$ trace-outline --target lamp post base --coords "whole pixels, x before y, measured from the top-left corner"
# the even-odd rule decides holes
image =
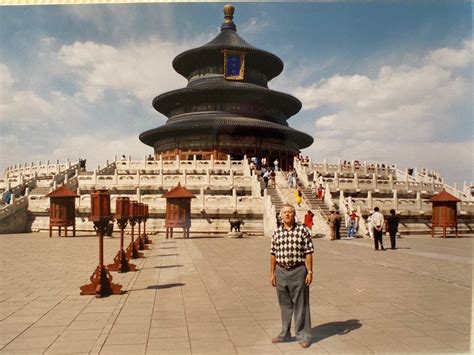
[[[138,236],[136,240],[136,243],[138,250],[147,250],[150,248],[145,244],[143,236]]]
[[[103,265],[98,265],[95,271],[90,278],[91,283],[84,285],[80,287],[81,290],[80,295],[93,295],[97,298],[105,297],[114,294],[119,295],[125,293],[120,289],[124,286],[112,283],[112,277],[110,274],[108,269]]]
[[[141,253],[139,252],[135,241],[131,242],[130,243],[126,250],[126,254],[129,259],[133,259],[142,258],[144,257],[143,253]]]
[[[114,259],[114,263],[112,264],[106,265],[110,272],[111,271],[116,271],[120,273],[125,273],[131,271],[137,271],[137,268],[135,264],[129,263],[128,259],[124,250],[122,248],[117,254]]]

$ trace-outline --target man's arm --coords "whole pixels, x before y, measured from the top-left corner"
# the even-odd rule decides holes
[[[271,255],[270,262],[270,275],[271,285],[275,287],[276,285],[276,279],[275,275],[276,267],[276,259],[275,255]]]
[[[308,273],[307,274],[305,282],[308,287],[312,282],[313,280],[313,270],[312,272],[313,257],[312,253],[308,253],[305,257],[305,265]]]

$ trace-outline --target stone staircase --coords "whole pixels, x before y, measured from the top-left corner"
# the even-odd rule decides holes
[[[301,184],[301,189],[303,193],[303,196],[311,207],[312,210],[317,210],[324,218],[328,217],[330,213],[330,209],[326,205],[324,202],[319,199],[317,199],[311,188],[307,187],[303,187]],[[347,229],[344,222],[344,216],[341,216],[341,222],[340,233],[341,237],[347,236]]]

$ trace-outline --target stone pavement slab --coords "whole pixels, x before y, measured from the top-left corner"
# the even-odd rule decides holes
[[[399,249],[375,253],[371,240],[364,239],[333,241],[315,239],[314,282],[311,286],[311,306],[313,342],[309,349],[301,349],[296,341],[272,345],[270,339],[280,331],[280,313],[274,288],[269,285],[269,239],[261,237],[236,239],[221,237],[198,236],[187,240],[152,236],[153,243],[145,253],[145,258],[134,260],[140,271],[123,274],[112,273],[114,283],[122,284],[126,293],[100,299],[79,295],[79,287],[87,283],[98,262],[97,237],[48,238],[46,234],[0,235],[0,248],[9,251],[1,256],[0,333],[0,354],[268,354],[319,353],[468,353],[472,348],[472,238],[448,239],[412,236],[397,240]],[[106,263],[111,262],[119,247],[119,238],[105,238],[104,257]]]

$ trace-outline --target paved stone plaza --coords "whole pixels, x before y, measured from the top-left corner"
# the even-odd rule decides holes
[[[97,299],[92,296],[79,296],[79,287],[87,282],[98,262],[98,243],[96,237],[48,238],[44,233],[1,235],[1,326],[0,353],[5,354],[82,354],[217,354],[344,353],[468,353],[470,348],[472,288],[472,239],[432,239],[428,236],[412,236],[398,240],[400,249],[375,252],[368,239],[334,241],[315,239],[315,280],[311,288],[311,305],[314,342],[309,349],[301,349],[296,341],[275,345],[269,340],[279,332],[280,316],[275,291],[269,283],[269,239],[256,237],[239,239],[195,236],[188,240],[180,239],[166,240],[161,236],[151,236],[155,242],[144,258],[136,261],[141,271],[114,275],[114,282],[122,284],[127,292],[123,295]],[[105,239],[105,261],[110,263],[118,249],[119,237]]]

